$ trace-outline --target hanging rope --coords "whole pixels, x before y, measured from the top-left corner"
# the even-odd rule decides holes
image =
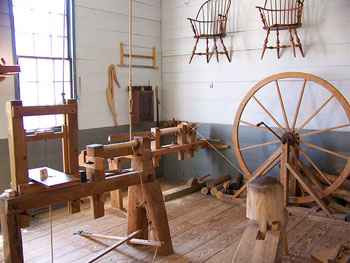
[[[50,240],[51,256],[51,262],[53,263],[53,234],[52,219],[52,209],[50,205],[49,208],[49,214],[50,230]]]
[[[130,121],[129,136],[131,142],[132,140],[132,120],[133,112],[132,110],[133,106],[132,85],[132,31],[132,0],[130,0],[129,3],[129,57],[129,123]],[[142,173],[141,173],[137,162],[135,162],[136,164],[136,169],[138,170],[141,187],[143,196],[143,201],[142,199],[141,203],[136,207],[145,206],[146,212],[147,221],[150,228],[156,237],[157,241],[159,241],[159,238],[156,232],[157,231],[152,230],[153,229],[151,226],[152,223],[148,216],[147,208],[147,200],[143,182]],[[154,256],[152,261],[153,263],[155,259],[158,251],[158,248],[156,248]],[[132,148],[133,154],[135,156],[136,156],[134,148]]]
[[[62,98],[62,103],[65,103],[65,80],[64,76],[65,70],[65,51],[66,41],[65,36],[66,18],[66,1],[64,1],[64,6],[63,23],[63,46],[62,63],[62,94],[61,92]]]
[[[108,69],[108,78],[109,82],[108,87],[106,91],[107,99],[109,107],[113,115],[113,118],[115,126],[117,127],[118,125],[117,119],[118,115],[116,111],[114,95],[114,81],[119,89],[121,86],[117,78],[116,69],[114,65],[112,64],[111,64]]]
[[[132,87],[132,0],[130,0],[129,3],[129,55],[130,53],[129,58],[129,121],[130,125],[129,128],[130,142],[132,139],[132,118],[133,112],[132,110],[133,106]]]

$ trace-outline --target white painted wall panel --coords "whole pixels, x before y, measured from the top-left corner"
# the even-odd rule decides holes
[[[108,86],[108,77],[107,72],[110,64],[116,65],[120,63],[120,41],[128,46],[129,38],[129,1],[122,0],[82,1],[76,0],[76,44],[77,66],[77,77],[82,86],[78,88],[79,104],[79,129],[86,129],[110,126],[114,125],[112,114],[107,106],[106,90]],[[159,69],[155,70],[147,68],[134,68],[132,72],[133,76],[133,85],[146,85],[150,83],[153,87],[157,86],[161,87],[161,0],[155,0],[149,1],[139,0],[133,2],[133,54],[152,55],[152,47],[156,47],[156,63]],[[117,76],[123,88],[119,89],[115,86],[115,97],[116,109],[119,116],[118,121],[119,125],[129,124],[128,93],[127,89],[128,83],[128,68],[116,67]],[[142,65],[152,65],[152,60],[138,59],[133,58],[133,64]],[[129,53],[129,47],[125,46],[125,53]],[[129,60],[126,56],[124,61],[127,65]]]
[[[298,50],[295,59],[291,49],[286,49],[282,51],[281,59],[277,59],[276,50],[267,50],[264,59],[260,60],[262,46],[266,33],[262,28],[259,13],[255,6],[262,5],[264,1],[257,0],[251,1],[233,1],[229,12],[228,33],[224,41],[232,57],[232,63],[228,62],[224,55],[220,55],[220,64],[213,58],[208,65],[204,56],[195,56],[191,64],[188,63],[195,42],[190,25],[186,18],[190,17],[194,18],[200,6],[204,1],[186,1],[162,0],[162,63],[163,93],[164,106],[163,111],[164,119],[178,118],[193,121],[209,123],[232,124],[237,109],[245,93],[259,81],[270,75],[282,72],[298,71],[314,74],[328,80],[349,100],[350,96],[349,88],[350,78],[350,36],[349,32],[350,24],[350,2],[345,0],[328,1],[330,0],[305,1],[303,21],[303,27],[298,30],[304,49],[306,57],[302,58]],[[329,104],[329,109],[325,109],[309,128],[318,128],[339,121],[341,113],[339,109]],[[312,103],[306,104],[301,113],[301,120],[306,119],[309,114],[323,102],[323,96],[316,95],[311,98]],[[250,109],[252,121],[256,123],[267,117],[261,116],[259,109],[256,105]],[[279,103],[278,99],[267,92],[261,99],[266,103],[271,103],[277,105],[275,110],[277,115]],[[298,95],[288,92],[290,99],[286,101],[286,106],[291,108]],[[280,32],[280,41],[288,44],[289,38],[287,32]],[[276,42],[275,32],[269,36],[272,43]],[[199,42],[198,47],[204,49],[205,41]],[[208,87],[213,82],[213,88]],[[335,118],[326,117],[330,115]]]
[[[8,1],[6,0],[0,0],[0,57],[4,57],[8,64],[13,64],[12,47],[11,30],[9,14]],[[6,101],[15,99],[14,90],[15,92],[14,83],[14,78],[12,77],[4,78],[6,79],[0,77],[0,112],[3,114],[0,114],[0,139],[7,138],[7,123],[5,111],[5,107]]]

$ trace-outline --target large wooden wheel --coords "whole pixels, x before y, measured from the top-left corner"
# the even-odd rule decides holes
[[[334,193],[349,175],[350,169],[350,162],[348,148],[340,153],[332,149],[332,139],[335,135],[334,131],[348,131],[350,124],[350,107],[347,101],[337,89],[328,82],[316,76],[310,74],[293,72],[275,74],[266,78],[255,85],[244,98],[239,107],[235,118],[233,132],[233,139],[235,154],[245,176],[250,180],[278,169],[280,180],[285,180],[284,184],[287,188],[285,196],[285,202],[305,203],[315,200],[321,207],[325,205],[322,200],[326,197],[331,198],[330,194]],[[341,171],[337,176],[330,179],[329,175],[324,172],[327,162],[338,164],[336,170]],[[247,129],[254,130],[247,133]],[[252,136],[251,140],[246,138]]]

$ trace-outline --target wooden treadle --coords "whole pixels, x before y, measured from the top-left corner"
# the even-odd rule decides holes
[[[79,178],[73,175],[70,175],[47,167],[40,167],[38,168],[30,169],[28,170],[29,178],[34,181],[41,184],[45,187],[51,189],[56,189],[69,186],[76,185],[81,183]],[[48,177],[46,180],[41,181],[40,178],[40,170],[42,170],[43,169],[47,169]]]

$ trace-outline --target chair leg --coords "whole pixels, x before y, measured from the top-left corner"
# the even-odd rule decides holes
[[[206,55],[207,63],[209,63],[209,41],[207,37],[206,39]]]
[[[197,37],[196,42],[193,49],[192,54],[190,59],[189,64],[191,64],[191,62],[195,54],[197,43],[198,45],[199,37],[198,39]]]
[[[292,32],[292,31],[291,27],[288,27],[289,32],[290,36],[290,42],[293,49],[294,58],[295,56],[296,58],[295,45],[293,37]]]
[[[264,43],[261,57],[261,61],[263,59],[264,55],[265,52],[267,47],[268,39],[270,33],[270,29],[267,29],[267,33]]]
[[[220,37],[220,40],[224,50],[224,52],[229,62],[231,62],[231,60],[229,56],[228,52],[224,43],[222,37]]]
[[[301,42],[299,37],[298,36],[297,31],[294,27],[294,31],[296,38],[297,44],[301,53],[303,57],[305,57],[304,54]]]
[[[214,48],[217,60],[218,63],[219,61],[219,57],[217,45],[216,41],[216,37],[215,36],[213,37],[214,43]]]
[[[280,44],[279,35],[279,31],[277,28],[276,33],[277,40],[276,42],[277,56],[279,60],[280,58]]]

